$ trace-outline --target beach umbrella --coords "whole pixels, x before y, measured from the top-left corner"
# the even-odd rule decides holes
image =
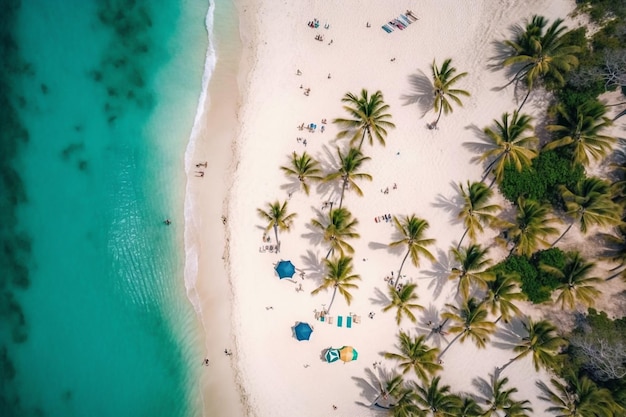
[[[356,360],[358,356],[358,353],[353,347],[349,346],[345,346],[339,349],[340,356],[340,359],[345,362],[350,362],[348,361]]]
[[[295,273],[295,266],[290,262],[292,261],[282,261],[278,262],[275,268],[276,272],[277,272],[280,279],[287,278],[292,278]]]
[[[300,341],[305,340],[309,340],[310,337],[313,330],[311,326],[307,323],[301,322],[299,322],[294,328],[296,338]]]
[[[329,363],[335,362],[335,361],[339,360],[340,356],[340,353],[338,349],[330,348],[328,348],[324,356],[325,360]]]

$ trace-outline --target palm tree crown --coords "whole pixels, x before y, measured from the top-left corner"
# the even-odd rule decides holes
[[[539,371],[540,366],[550,369],[556,364],[556,356],[562,347],[567,344],[566,340],[558,336],[556,326],[546,320],[533,321],[530,317],[524,324],[524,327],[528,333],[513,349],[518,355],[513,358],[499,370],[501,371],[508,367],[511,363],[532,353],[532,360],[536,370]]]
[[[500,209],[500,206],[496,204],[488,204],[489,199],[493,196],[493,191],[483,182],[471,182],[467,181],[467,191],[462,184],[458,184],[463,198],[463,205],[457,216],[458,218],[463,220],[465,230],[457,246],[457,250],[467,234],[473,243],[479,233],[484,232],[484,227],[489,225],[497,218],[492,214]]]
[[[527,200],[521,197],[517,200],[517,211],[515,223],[508,231],[510,238],[514,242],[514,246],[511,252],[529,257],[540,246],[550,246],[546,239],[550,236],[558,234],[558,230],[550,225],[559,221],[550,215],[551,211],[549,207],[533,200]]]
[[[349,290],[358,288],[354,281],[361,279],[359,275],[353,273],[352,258],[343,256],[331,260],[325,259],[325,266],[327,272],[322,284],[310,293],[314,295],[325,289],[333,288],[333,294],[326,312],[330,312],[337,290],[343,296],[349,306],[353,297]]]
[[[371,159],[371,158],[363,155],[361,151],[355,148],[350,148],[345,155],[338,149],[337,150],[340,163],[338,170],[326,176],[324,180],[327,181],[332,181],[338,178],[342,179],[341,186],[341,194],[339,207],[342,207],[343,200],[345,191],[348,186],[356,192],[360,197],[364,194],[355,181],[363,179],[372,181],[372,176],[366,173],[357,172],[363,163]]]
[[[272,203],[268,203],[268,211],[258,208],[257,211],[260,217],[267,221],[266,232],[274,228],[276,242],[279,252],[280,248],[280,243],[278,239],[278,230],[285,231],[289,230],[293,222],[293,219],[298,215],[295,213],[288,214],[287,209],[287,200],[281,204],[279,201]]]
[[[484,348],[491,335],[495,330],[495,324],[487,319],[488,314],[485,304],[479,302],[474,298],[469,298],[464,301],[460,307],[448,305],[451,310],[443,313],[442,317],[447,320],[451,320],[454,324],[449,328],[449,332],[459,334],[453,339],[439,356],[440,358],[445,353],[452,344],[458,340],[462,342],[469,336],[479,348]]]
[[[519,291],[518,284],[518,277],[517,273],[507,273],[496,269],[493,275],[493,280],[487,282],[487,292],[484,301],[491,314],[496,314],[499,312],[500,316],[496,322],[502,318],[507,323],[514,315],[519,316],[521,313],[520,309],[512,301],[523,300],[527,297],[523,293]]]
[[[537,137],[532,134],[534,129],[531,123],[532,118],[515,110],[511,116],[508,112],[502,115],[501,121],[495,120],[495,128],[488,127],[484,129],[484,133],[491,143],[493,147],[481,155],[481,161],[492,160],[485,170],[483,181],[493,171],[496,182],[501,182],[504,174],[504,170],[507,165],[513,165],[520,172],[523,167],[530,166],[532,159],[537,156],[537,152],[534,148],[538,141]]]
[[[319,167],[319,163],[308,155],[305,150],[300,156],[295,152],[292,153],[291,166],[281,166],[280,169],[288,176],[293,176],[297,177],[303,189],[308,196],[310,191],[308,180],[315,181],[319,181],[323,178],[319,175],[322,171]]]
[[[515,40],[508,40],[503,43],[511,48],[511,55],[503,61],[503,66],[514,66],[517,70],[512,82],[524,80],[528,91],[520,106],[520,110],[525,103],[537,80],[541,79],[556,87],[565,85],[564,74],[578,66],[578,59],[574,54],[581,50],[578,46],[566,45],[563,41],[563,33],[567,28],[562,26],[563,20],[558,18],[546,29],[548,22],[544,17],[535,15],[527,24],[525,28],[517,27],[517,34]]]
[[[562,197],[565,203],[566,209],[566,214],[573,218],[572,222],[561,235],[552,245],[554,246],[570,229],[577,222],[582,233],[586,233],[589,226],[596,225],[601,226],[618,225],[621,221],[621,207],[611,199],[610,186],[607,182],[595,177],[585,177],[578,182],[575,186],[570,189],[564,186],[560,188]]]
[[[436,360],[439,349],[429,347],[425,341],[427,336],[423,335],[415,337],[410,336],[407,332],[400,331],[398,335],[399,346],[398,344],[399,353],[395,353],[387,352],[384,354],[385,358],[395,360],[399,362],[399,366],[404,375],[412,370],[420,380],[425,381],[443,368]]]
[[[487,257],[488,248],[483,249],[479,244],[470,244],[468,247],[459,249],[453,248],[451,249],[455,261],[459,263],[461,267],[452,269],[452,273],[449,278],[452,279],[458,279],[458,290],[465,299],[469,296],[471,283],[483,289],[487,289],[487,282],[493,279],[493,272],[484,269],[492,262]]]
[[[425,231],[429,228],[429,224],[426,220],[418,218],[413,214],[409,216],[405,216],[401,221],[395,215],[393,219],[397,230],[402,235],[402,239],[390,243],[389,246],[392,247],[406,245],[407,251],[399,269],[397,280],[399,279],[405,262],[409,255],[414,266],[418,267],[420,255],[423,255],[432,260],[436,259],[425,247],[435,243],[435,239],[425,238],[424,235]],[[395,282],[391,285],[395,286]]]
[[[452,86],[458,82],[462,78],[468,75],[464,72],[456,75],[457,69],[451,66],[451,59],[447,59],[442,63],[441,67],[437,67],[435,60],[431,66],[434,90],[434,110],[439,113],[434,125],[437,125],[442,113],[448,114],[452,112],[452,107],[449,100],[454,101],[458,106],[463,106],[459,96],[470,96],[469,92],[459,89],[453,89]]]
[[[369,97],[368,90],[362,89],[360,97],[348,92],[342,99],[342,102],[347,103],[343,108],[349,113],[352,118],[348,119],[339,118],[332,121],[345,129],[338,132],[338,138],[350,137],[350,146],[353,146],[360,137],[358,149],[361,149],[364,140],[367,136],[370,145],[373,145],[373,139],[376,138],[379,143],[384,146],[387,133],[387,129],[396,127],[390,120],[392,115],[388,113],[389,106],[384,103],[383,96],[381,91],[377,91]]]
[[[544,149],[548,150],[560,147],[565,147],[571,151],[572,160],[585,166],[590,165],[591,159],[600,160],[606,156],[611,150],[616,138],[601,134],[601,131],[611,126],[612,122],[606,115],[607,109],[603,104],[597,101],[588,101],[573,109],[569,109],[562,104],[556,107],[560,118],[560,124],[548,125],[547,130],[557,133],[558,138],[545,145]]]
[[[342,256],[345,253],[353,253],[355,249],[344,239],[351,239],[358,238],[359,234],[354,231],[358,224],[358,220],[352,217],[351,212],[345,208],[336,208],[329,211],[325,224],[316,219],[310,220],[313,226],[323,231],[323,239],[330,244],[330,249],[326,257],[327,258],[337,249]]]
[[[436,376],[429,383],[422,386],[417,384],[413,384],[414,391],[417,395],[417,402],[423,406],[429,411],[428,415],[435,417],[458,417],[458,411],[462,404],[461,398],[451,393],[449,384],[440,386],[440,377]]]
[[[602,282],[601,278],[589,276],[596,264],[592,262],[586,262],[577,251],[568,255],[565,266],[561,269],[546,265],[540,265],[540,268],[558,278],[560,282],[555,291],[559,294],[556,301],[561,303],[561,309],[567,305],[571,310],[575,307],[576,301],[586,306],[593,306],[597,297],[602,293],[595,288],[595,284]]]
[[[388,286],[390,296],[391,300],[389,304],[382,309],[386,312],[395,307],[396,309],[396,321],[399,326],[404,315],[413,323],[417,320],[412,311],[413,309],[423,310],[424,307],[414,302],[419,298],[415,292],[417,285],[413,283],[409,283],[404,285],[399,289],[392,286]]]

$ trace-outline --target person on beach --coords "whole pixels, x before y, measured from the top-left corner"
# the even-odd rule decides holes
[[[208,164],[206,161],[201,163],[196,164],[197,169],[198,168],[202,167],[207,168]]]
[[[164,224],[169,226],[171,223],[172,222],[168,219],[165,219],[163,222]]]
[[[204,177],[204,172],[202,171],[195,171],[195,176],[198,177]]]

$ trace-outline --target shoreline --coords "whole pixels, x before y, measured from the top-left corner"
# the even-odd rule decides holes
[[[241,41],[239,37],[238,13],[228,9],[225,4],[211,2],[206,25],[210,30],[206,65],[213,64],[204,100],[198,104],[203,108],[194,124],[195,138],[185,155],[185,166],[187,174],[187,195],[185,203],[185,250],[186,254],[185,273],[188,296],[196,311],[202,336],[202,351],[209,363],[200,373],[201,414],[205,416],[225,416],[244,415],[245,397],[236,365],[236,357],[224,355],[224,349],[236,351],[236,342],[232,328],[234,320],[232,302],[233,297],[228,270],[228,239],[227,224],[223,220],[227,215],[229,185],[232,180],[235,140],[239,127],[238,115],[241,101],[240,77],[251,70],[243,64]],[[208,166],[199,168],[205,173],[199,178],[195,176],[196,165],[206,162]],[[194,274],[195,281],[187,282]]]

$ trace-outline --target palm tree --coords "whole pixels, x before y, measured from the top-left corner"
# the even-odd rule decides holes
[[[485,136],[492,142],[493,147],[485,152],[481,157],[481,161],[493,159],[487,167],[481,182],[494,170],[494,181],[499,183],[502,179],[504,174],[504,170],[507,165],[512,164],[520,172],[524,166],[530,166],[532,159],[537,156],[537,152],[534,148],[538,142],[538,138],[532,134],[534,129],[531,123],[532,119],[530,116],[514,111],[511,118],[508,112],[503,114],[501,121],[495,120],[495,129],[488,127],[484,129]]]
[[[459,96],[470,96],[470,93],[464,90],[450,88],[462,78],[468,75],[464,72],[456,75],[457,69],[451,66],[451,59],[445,59],[441,67],[437,67],[435,60],[431,66],[434,90],[434,111],[438,113],[438,117],[432,126],[436,126],[440,119],[442,112],[446,114],[453,112],[450,100],[454,101],[459,106],[463,106]]]
[[[492,262],[487,257],[488,248],[483,249],[479,244],[471,244],[466,248],[459,249],[453,248],[451,250],[454,260],[460,264],[460,268],[453,268],[449,279],[458,279],[458,283],[457,292],[460,292],[465,299],[469,296],[470,288],[471,283],[486,290],[488,281],[493,280],[493,272],[484,269]]]
[[[292,153],[291,166],[281,166],[280,169],[288,176],[294,176],[298,178],[304,191],[308,196],[310,189],[307,180],[316,181],[322,180],[322,177],[320,176],[321,170],[319,167],[319,163],[308,155],[306,151],[299,155],[295,152]]]
[[[451,340],[444,350],[439,354],[440,359],[453,343],[459,340],[463,343],[469,336],[479,348],[484,348],[491,335],[495,330],[495,324],[487,320],[488,313],[484,303],[480,303],[474,298],[469,298],[464,301],[460,307],[446,305],[452,310],[443,313],[442,318],[456,322],[447,330],[452,333],[458,333],[456,337]]]
[[[426,411],[419,406],[417,402],[417,396],[412,386],[414,384],[408,384],[402,388],[402,389],[397,402],[391,409],[391,417],[408,417],[423,416]]]
[[[372,402],[372,406],[376,405],[379,399],[382,399],[389,403],[393,399],[398,398],[402,395],[402,391],[404,386],[404,381],[403,376],[393,372],[393,373],[384,375],[384,379],[377,378],[378,388],[378,394]]]
[[[323,231],[323,239],[330,244],[330,249],[326,256],[327,259],[335,250],[339,251],[342,256],[345,253],[354,253],[354,249],[345,239],[359,238],[359,234],[355,232],[355,228],[358,224],[358,220],[352,217],[351,212],[345,208],[336,208],[329,211],[325,224],[316,219],[310,220],[313,226]]]
[[[523,255],[528,257],[541,246],[550,246],[546,239],[552,235],[558,234],[558,230],[550,225],[559,220],[551,216],[551,211],[549,207],[533,200],[527,200],[520,196],[517,202],[517,210],[515,222],[507,231],[509,238],[515,243],[510,253],[514,252],[519,255]]]
[[[412,337],[407,333],[400,331],[398,335],[399,345],[399,353],[395,353],[387,352],[383,354],[385,358],[399,361],[399,366],[403,374],[405,374],[412,370],[420,380],[425,381],[442,369],[442,366],[436,362],[437,356],[439,349],[429,347],[425,342],[425,335],[421,335],[416,337]]]
[[[364,162],[372,158],[363,155],[360,150],[351,147],[345,155],[337,148],[337,150],[340,162],[340,166],[338,170],[326,176],[324,181],[332,181],[338,178],[341,178],[341,194],[339,207],[342,207],[345,190],[349,185],[351,189],[354,189],[358,196],[362,196],[363,194],[362,190],[357,186],[356,180],[366,179],[367,180],[372,181],[372,176],[366,173],[357,172]]]
[[[465,230],[456,248],[459,249],[464,238],[467,234],[473,243],[477,237],[477,233],[483,233],[484,227],[490,225],[497,218],[492,213],[500,210],[500,206],[496,204],[488,204],[488,200],[492,197],[493,191],[483,182],[471,182],[467,181],[467,190],[465,190],[462,184],[459,184],[464,203],[462,208],[457,217],[463,220]]]
[[[434,256],[426,249],[426,246],[431,245],[435,243],[435,239],[428,239],[424,237],[425,231],[429,228],[429,224],[426,220],[418,218],[413,214],[405,217],[400,221],[395,215],[393,219],[397,229],[404,238],[390,243],[389,246],[392,247],[403,245],[407,245],[407,252],[403,259],[398,272],[398,275],[395,282],[391,284],[394,288],[400,278],[403,266],[409,255],[414,266],[419,267],[419,261],[420,255],[424,255],[433,262],[435,260]]]
[[[593,286],[602,281],[600,278],[588,276],[596,265],[592,262],[586,262],[577,251],[568,255],[565,266],[561,269],[544,264],[540,265],[541,269],[553,275],[559,279],[560,283],[555,290],[559,294],[557,298],[556,303],[560,302],[562,310],[566,305],[572,310],[577,302],[589,307],[594,305],[596,298],[602,293]]]
[[[413,309],[423,310],[424,307],[413,302],[419,298],[415,292],[417,285],[413,283],[408,283],[399,289],[395,287],[391,286],[388,287],[391,300],[389,304],[383,308],[384,312],[388,311],[393,308],[396,308],[396,321],[399,326],[403,317],[405,316],[414,323],[417,320],[412,311]]]
[[[607,108],[601,103],[595,100],[585,102],[574,109],[570,109],[561,104],[557,108],[560,118],[560,124],[548,125],[546,129],[558,134],[559,138],[545,145],[544,149],[548,150],[560,147],[565,147],[572,150],[572,161],[588,166],[590,162],[590,157],[596,160],[602,160],[612,149],[612,145],[616,142],[615,138],[601,134],[601,131],[611,126],[613,122],[606,116]]]
[[[387,113],[389,106],[384,103],[383,96],[381,91],[376,91],[373,95],[369,96],[367,90],[362,89],[359,97],[351,93],[346,93],[341,102],[348,103],[343,107],[350,115],[352,119],[345,119],[339,118],[332,121],[345,129],[338,133],[337,137],[342,138],[350,136],[350,146],[353,146],[360,137],[358,149],[360,149],[366,136],[371,146],[373,144],[373,138],[376,138],[381,145],[385,146],[385,138],[387,135],[387,129],[396,127],[393,123],[389,121],[391,114]]]
[[[518,27],[516,39],[503,42],[512,49],[510,56],[503,61],[503,66],[515,66],[520,68],[511,82],[525,81],[528,91],[519,108],[521,110],[538,79],[549,80],[555,88],[565,84],[564,74],[575,68],[578,64],[578,59],[574,54],[580,51],[579,47],[564,44],[562,36],[567,27],[561,26],[563,19],[557,19],[543,32],[548,22],[544,17],[535,15],[527,24],[525,30]]]
[[[352,299],[352,295],[349,290],[359,288],[353,282],[362,278],[358,275],[353,273],[352,258],[342,256],[331,260],[325,259],[326,275],[322,284],[310,293],[314,295],[321,291],[332,288],[333,292],[331,300],[326,312],[329,313],[335,298],[337,290],[343,296],[349,306]]]
[[[257,211],[260,217],[267,221],[266,232],[274,228],[277,250],[280,251],[280,243],[278,239],[278,230],[285,231],[289,230],[293,222],[293,219],[298,215],[295,213],[288,214],[287,207],[287,200],[281,204],[279,201],[272,203],[268,203],[268,211],[258,208]]]
[[[498,375],[492,375],[490,384],[484,383],[489,386],[489,397],[483,398],[488,408],[483,415],[487,417],[494,415],[499,416],[498,411],[500,410],[505,412],[517,402],[510,397],[519,390],[513,387],[505,390],[505,386],[509,381],[507,377],[500,379]],[[526,404],[529,402],[525,401],[521,404]]]
[[[507,323],[513,315],[517,316],[521,315],[521,311],[514,303],[514,301],[520,301],[525,299],[526,297],[523,293],[519,291],[518,284],[518,277],[517,273],[509,273],[498,270],[494,270],[493,279],[487,282],[487,291],[484,302],[488,310],[489,309],[491,314],[495,315],[499,313],[500,315],[495,322],[496,323],[502,318]]]
[[[557,355],[562,347],[567,344],[566,340],[557,335],[557,328],[553,324],[546,320],[533,321],[530,317],[523,325],[528,334],[512,350],[519,354],[513,358],[503,366],[497,369],[499,373],[508,367],[511,363],[532,353],[532,359],[537,372],[541,366],[547,369],[551,369],[555,365]]]
[[[484,411],[472,397],[466,395],[461,398],[461,402],[458,407],[456,417],[478,417],[484,415]]]
[[[430,382],[424,386],[413,384],[413,388],[417,396],[417,402],[423,406],[429,411],[428,415],[435,417],[458,417],[458,410],[462,404],[461,398],[455,395],[450,393],[450,385],[439,386],[440,381],[440,377],[436,375]]]
[[[511,402],[508,406],[504,407],[505,415],[507,417],[530,417],[533,409],[530,405],[530,400],[523,400],[521,401],[515,401]]]
[[[554,405],[545,410],[552,413],[558,413],[559,416],[566,417],[611,416],[623,415],[624,411],[623,407],[616,403],[610,391],[605,388],[600,388],[591,380],[586,376],[578,377],[572,370],[565,375],[565,384],[555,378],[551,378],[550,381],[555,390],[550,389],[544,382],[540,381],[535,382],[543,393],[538,398]]]
[[[604,226],[615,225],[621,222],[620,216],[622,211],[618,204],[614,203],[611,198],[609,183],[598,178],[594,177],[585,177],[579,181],[571,190],[562,185],[560,189],[562,197],[565,203],[566,210],[566,214],[572,218],[572,222],[552,245],[553,246],[560,241],[563,236],[568,232],[575,223],[579,224],[580,230],[584,235],[587,231],[589,226],[593,225]]]

